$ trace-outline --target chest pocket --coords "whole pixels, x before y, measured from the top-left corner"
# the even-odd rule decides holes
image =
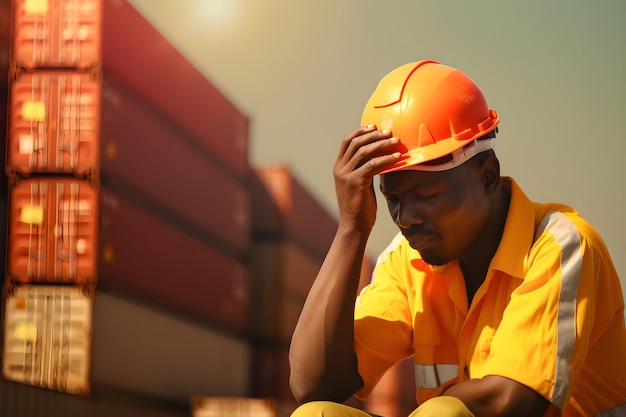
[[[449,336],[441,329],[436,321],[428,320],[416,320],[414,324],[415,379],[417,388],[422,389],[435,389],[444,383],[458,376],[458,354],[456,349],[449,340]]]

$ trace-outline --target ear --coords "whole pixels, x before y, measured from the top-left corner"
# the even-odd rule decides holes
[[[495,196],[499,188],[501,179],[500,174],[500,166],[498,158],[491,152],[482,162],[480,167],[481,173],[481,179],[487,196]]]

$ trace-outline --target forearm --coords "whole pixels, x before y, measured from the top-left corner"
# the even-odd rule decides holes
[[[493,375],[478,379],[473,379],[454,385],[447,390],[444,395],[458,398],[473,412],[476,417],[490,417],[499,416],[532,417],[543,416],[551,403],[531,389],[513,380]]]
[[[358,372],[354,348],[354,306],[358,289],[362,261],[369,232],[347,229],[340,226],[324,262],[310,291],[293,335],[290,349],[291,387],[296,399],[301,402],[320,399],[336,401],[344,401],[361,388],[362,382]]]

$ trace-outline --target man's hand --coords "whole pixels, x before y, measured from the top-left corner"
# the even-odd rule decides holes
[[[328,253],[305,302],[290,345],[290,383],[295,399],[300,402],[316,400],[345,401],[363,386],[354,349],[354,310],[365,249],[376,215],[376,201],[373,186],[373,176],[400,158],[400,153],[393,153],[398,142],[389,131],[377,131],[375,126],[366,126],[355,130],[343,140],[334,169],[334,175],[340,216],[338,229]]]
[[[397,138],[392,137],[392,133],[388,130],[378,131],[375,126],[371,125],[358,128],[343,140],[333,171],[339,211],[340,224],[345,224],[358,230],[369,231],[373,228],[376,216],[376,200],[373,185],[373,177],[384,168],[396,162],[401,157],[399,152],[392,153],[398,142]]]

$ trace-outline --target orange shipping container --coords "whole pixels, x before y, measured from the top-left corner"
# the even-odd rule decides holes
[[[85,394],[89,393],[89,375],[93,300],[75,287],[41,286],[5,286],[3,336],[3,376],[10,380],[68,393]]]
[[[14,64],[19,68],[32,69],[56,67],[61,68],[78,68],[87,69],[95,67],[100,64],[101,50],[102,10],[101,0],[14,0],[13,57]]]
[[[236,331],[247,330],[249,309],[249,274],[247,266],[237,259],[229,257],[153,214],[159,207],[139,206],[109,188],[96,189],[88,181],[65,178],[42,177],[20,180],[11,190],[8,245],[9,249],[8,270],[10,279],[23,283],[42,282],[59,282],[90,286],[96,283],[119,292],[146,299],[172,309]],[[130,196],[140,200],[136,194]]]
[[[26,175],[36,172],[67,174],[76,174],[80,176],[96,175],[99,168],[99,142],[101,81],[86,73],[54,71],[41,71],[33,73],[25,73],[12,82],[10,100],[10,128],[8,138],[7,171]]]
[[[46,178],[33,178],[20,181],[10,191],[9,207],[8,264],[7,272],[10,279],[23,283],[69,283],[79,285],[92,285],[96,283],[97,240],[99,196],[98,190],[88,182],[65,178],[54,179]]]

